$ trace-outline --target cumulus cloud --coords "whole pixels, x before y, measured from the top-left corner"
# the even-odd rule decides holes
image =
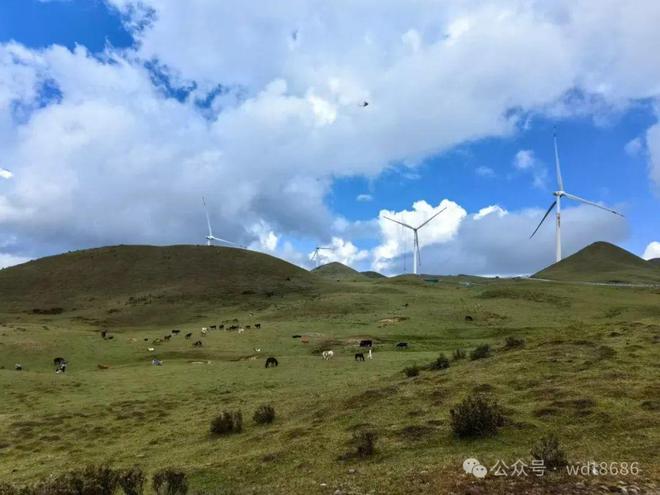
[[[369,257],[369,252],[366,250],[361,250],[350,241],[337,237],[332,237],[331,242],[326,246],[328,249],[319,250],[319,257],[322,265],[332,262],[338,262],[358,269],[361,263]],[[314,252],[310,252],[307,257],[311,263]]]
[[[0,146],[16,174],[0,188],[0,229],[17,237],[26,257],[78,247],[124,242],[157,243],[204,242],[205,222],[199,198],[205,194],[218,235],[287,255],[289,259],[305,260],[283,237],[346,238],[324,200],[335,178],[353,176],[374,177],[402,163],[413,177],[415,166],[431,155],[483,137],[511,136],[529,114],[572,115],[565,95],[578,93],[606,108],[622,108],[634,100],[659,97],[660,63],[646,55],[657,44],[660,3],[645,0],[627,6],[618,1],[496,2],[491,0],[428,2],[411,6],[404,1],[335,2],[287,0],[254,8],[246,2],[203,0],[106,0],[122,13],[138,42],[134,48],[91,56],[82,46],[71,51],[58,45],[36,51],[15,43],[0,44]],[[420,233],[420,240],[451,238],[467,212],[454,203],[445,221],[431,224]],[[403,251],[404,238],[386,225],[383,246],[375,254],[376,264],[385,267]],[[177,98],[153,75],[154,65],[186,96]],[[650,129],[647,135],[650,157],[660,155],[659,132]],[[377,221],[343,227],[367,232],[384,221],[380,215]],[[651,158],[651,177],[660,183],[660,158]],[[433,209],[429,204],[409,212],[418,220]],[[581,105],[579,111],[592,112],[592,105]],[[251,227],[264,224],[268,233]],[[447,224],[447,232],[434,232]]]
[[[532,182],[533,186],[540,189],[544,189],[547,184],[548,173],[547,169],[535,156],[532,150],[524,149],[526,150],[519,150],[516,154],[513,161],[514,168],[521,172],[530,174],[532,178]]]
[[[371,194],[361,193],[363,194],[359,194],[356,198],[356,201],[361,202],[369,202],[373,201],[373,197]]]
[[[532,209],[510,212],[497,205],[492,205],[472,214],[463,214],[453,226],[451,235],[435,237],[421,248],[422,272],[432,274],[457,274],[462,273],[488,275],[519,275],[533,273],[554,262],[555,250],[555,232],[552,218],[542,227],[534,238],[529,239],[530,234],[544,213],[542,209]],[[563,209],[562,216],[563,255],[567,256],[595,241],[621,242],[628,235],[628,227],[625,219],[611,215],[589,206],[579,206]],[[375,257],[374,265],[388,273],[396,266],[400,265],[400,254],[384,263]]]
[[[13,173],[10,171],[6,169],[2,168],[0,168],[0,178],[3,179],[8,180],[12,178],[13,177]]]
[[[644,252],[643,258],[647,260],[656,258],[660,258],[660,242],[656,241],[652,241],[654,242],[649,243]]]

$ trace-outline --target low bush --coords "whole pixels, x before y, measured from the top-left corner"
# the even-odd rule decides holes
[[[253,416],[254,422],[258,424],[269,424],[273,422],[275,418],[275,410],[273,406],[269,405],[262,405],[257,408]]]
[[[449,359],[443,354],[441,354],[437,357],[435,361],[431,363],[430,368],[434,370],[440,370],[447,369],[450,365]]]
[[[212,434],[219,435],[225,435],[235,433],[240,433],[242,430],[242,415],[241,411],[224,411],[212,420],[210,430]]]
[[[512,336],[506,337],[504,347],[507,349],[511,349],[523,347],[525,343],[524,339],[517,338]]]
[[[491,347],[487,344],[482,344],[477,347],[471,351],[470,356],[470,360],[476,360],[486,358],[491,355]]]
[[[453,353],[453,358],[454,360],[458,360],[465,359],[466,355],[465,351],[464,351],[461,349],[456,349]]]
[[[542,460],[545,468],[552,470],[556,470],[565,466],[568,464],[566,453],[562,448],[556,435],[552,434],[540,438],[541,439],[534,444],[530,452],[533,459]]]
[[[355,446],[355,456],[361,458],[371,457],[375,453],[375,449],[377,438],[376,432],[371,430],[362,430],[360,431],[356,431],[353,435],[353,442]]]
[[[450,410],[451,422],[451,426],[455,435],[462,438],[469,437],[484,437],[493,435],[497,433],[497,429],[504,424],[505,418],[501,408],[495,400],[489,397],[479,393],[472,393],[454,408]]]
[[[404,374],[408,377],[414,377],[418,376],[420,372],[420,368],[416,365],[412,365],[403,369]]]
[[[184,472],[170,468],[166,468],[155,473],[152,478],[152,484],[155,491],[158,495],[186,495],[188,491],[188,485],[186,475]]]
[[[125,470],[119,474],[118,483],[125,495],[142,495],[144,490],[145,474],[139,466],[135,466]]]

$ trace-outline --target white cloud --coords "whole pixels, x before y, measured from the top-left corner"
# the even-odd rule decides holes
[[[536,161],[532,150],[519,150],[516,154],[514,160],[514,165],[517,169],[521,170],[525,170],[529,169],[534,165]]]
[[[30,258],[22,256],[17,256],[10,254],[0,252],[0,269],[24,263],[30,260]]]
[[[3,179],[8,180],[12,178],[13,177],[13,173],[10,171],[6,169],[2,168],[0,168],[0,178]]]
[[[496,176],[495,171],[490,167],[484,166],[480,166],[475,169],[475,172],[478,176],[488,178],[492,178]]]
[[[630,156],[634,157],[639,155],[639,153],[643,150],[644,146],[642,141],[638,136],[628,142],[624,147],[625,152]]]
[[[649,177],[659,192],[660,190],[660,123],[658,123],[649,128],[646,133],[646,141],[648,150],[649,168]]]
[[[513,161],[514,167],[521,172],[530,174],[532,178],[532,184],[535,188],[544,189],[546,188],[548,176],[548,172],[546,168],[535,156],[533,151],[527,149],[525,150],[519,150],[516,154]]]
[[[647,260],[656,258],[660,258],[660,242],[656,241],[652,241],[654,242],[649,243],[644,252],[642,257]]]
[[[362,250],[357,247],[350,241],[337,237],[332,237],[331,242],[327,245],[330,249],[319,250],[319,256],[322,264],[326,264],[332,262],[339,262],[356,269],[360,268],[359,264],[364,261],[370,256],[368,250]],[[308,259],[311,261],[314,252],[308,253]]]
[[[360,194],[356,197],[356,201],[361,202],[369,202],[373,201],[373,196],[370,194],[362,193],[364,194]]]
[[[0,229],[17,237],[22,246],[43,252],[118,242],[178,243],[203,241],[205,224],[199,198],[206,194],[216,230],[227,237],[269,248],[274,238],[249,228],[263,221],[276,239],[298,236],[327,239],[336,234],[333,215],[324,201],[334,178],[352,176],[376,177],[388,168],[406,163],[406,173],[416,176],[415,166],[429,156],[480,138],[512,135],[530,113],[570,116],[572,112],[596,112],[588,103],[576,109],[566,104],[567,94],[584,93],[586,102],[600,101],[598,108],[622,108],[638,99],[659,97],[660,62],[647,56],[659,40],[660,4],[649,0],[625,4],[616,0],[500,3],[495,1],[410,3],[396,0],[334,3],[290,0],[255,7],[242,1],[107,0],[132,19],[130,27],[149,17],[151,24],[136,33],[137,48],[91,56],[82,46],[73,51],[57,46],[35,51],[14,43],[0,44],[0,148],[16,174],[0,190]],[[144,67],[144,62],[156,60],[178,85],[195,86],[185,102],[166,97]],[[653,181],[660,182],[660,141],[652,129],[647,133]],[[39,90],[46,81],[60,89],[61,102],[45,106]],[[401,241],[388,240],[379,260],[401,253]],[[279,240],[275,249],[295,257],[293,247]],[[532,177],[539,187],[545,182],[543,169]],[[210,107],[201,109],[194,102],[209,97]],[[208,95],[222,85],[219,96]]]

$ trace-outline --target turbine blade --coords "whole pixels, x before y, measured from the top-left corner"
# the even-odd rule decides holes
[[[420,229],[427,224],[441,213],[447,209],[447,206],[436,213],[420,225],[416,228],[419,229]]]
[[[537,227],[532,234],[531,233],[530,239],[534,236],[541,226],[550,213],[556,205],[556,199],[550,206],[548,209],[540,222]]]
[[[211,237],[213,240],[236,246],[243,247],[245,247],[237,243],[223,239],[213,236],[208,236]]]
[[[612,213],[622,217],[624,217],[624,215],[616,211],[609,208],[603,206],[594,202],[589,201],[580,197],[573,195],[574,194],[565,193],[565,196],[571,199],[582,202],[586,204],[591,205]]]
[[[416,230],[411,226],[409,225],[393,219],[386,216],[383,216],[383,218],[387,219],[393,222],[408,228],[412,230]]]
[[[554,144],[555,159],[556,165],[557,183],[560,191],[564,190],[563,180],[562,179],[560,167],[560,162],[559,158],[558,149],[556,129],[553,134]]]
[[[212,231],[208,209],[204,197],[202,197],[203,207],[204,207],[207,223],[209,235],[209,237],[213,237]]]

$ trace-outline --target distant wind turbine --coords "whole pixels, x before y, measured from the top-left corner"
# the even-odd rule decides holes
[[[317,268],[319,267],[321,263],[320,256],[320,251],[323,250],[331,250],[332,252],[333,248],[331,247],[325,247],[317,246],[314,250],[314,252],[311,257],[311,260],[314,261]]]
[[[441,213],[446,210],[446,207],[436,213],[417,227],[414,227],[408,224],[390,218],[385,216],[383,217],[386,219],[403,226],[413,231],[414,236],[413,257],[413,273],[418,274],[421,263],[421,256],[420,252],[419,243],[418,231],[426,225]]]
[[[207,245],[210,246],[213,244],[213,241],[221,242],[230,246],[241,248],[245,247],[231,241],[225,240],[217,237],[213,235],[210,219],[206,202],[204,197],[202,197],[202,200],[205,212],[207,222],[208,230],[208,235],[205,237],[207,241]]]
[[[553,193],[555,199],[546,212],[541,221],[530,237],[530,239],[534,236],[550,213],[556,206],[556,262],[561,261],[562,257],[561,234],[561,198],[564,197],[590,205],[604,210],[622,217],[625,216],[618,212],[591,201],[582,198],[564,191],[564,186],[561,174],[556,132],[553,133],[555,159],[558,190]]]

